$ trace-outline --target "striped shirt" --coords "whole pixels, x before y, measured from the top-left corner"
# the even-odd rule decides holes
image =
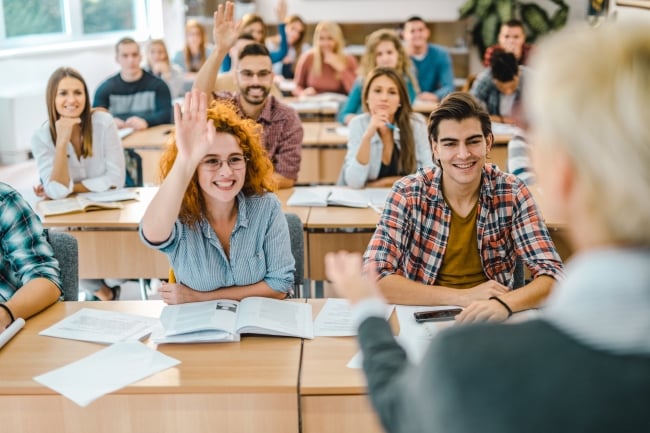
[[[515,133],[509,141],[507,147],[508,161],[507,159],[508,171],[521,179],[528,186],[534,185],[536,181],[532,166],[530,155],[530,146],[524,132],[518,128]]]
[[[422,168],[414,175],[405,177],[394,184],[377,228],[364,255],[365,263],[373,262],[381,278],[391,274],[397,274],[426,285],[435,285],[445,252],[450,232],[451,211],[444,199],[441,188],[442,170],[438,168]],[[495,165],[485,164],[479,195],[479,210],[477,218],[477,243],[484,271],[487,277],[509,287],[513,286],[513,274],[517,256],[521,257],[530,270],[533,277],[545,275],[558,279],[562,276],[563,265],[531,194],[525,185],[513,175],[501,172]]]
[[[46,278],[61,288],[59,264],[54,257],[52,248],[45,238],[40,220],[19,193],[4,183],[0,183],[0,204],[1,208],[0,217],[0,302],[4,302],[13,296],[15,292],[28,282],[37,278]]]
[[[301,161],[301,154],[304,131],[298,113],[291,107],[281,102],[271,95],[267,99],[261,113],[255,121],[263,127],[262,141],[276,172],[288,179],[297,180]],[[240,93],[218,92],[214,94],[215,99],[230,100],[243,113],[240,101]]]
[[[216,234],[208,221],[204,218],[195,229],[176,220],[169,239],[161,244],[153,244],[144,238],[140,225],[140,237],[147,246],[164,252],[168,257],[178,282],[197,291],[205,292],[235,286],[245,286],[264,281],[274,290],[280,292],[289,292],[293,286],[295,265],[291,249],[288,227],[279,202],[274,194],[247,197],[241,193],[237,196],[238,210],[237,220],[230,238],[230,257],[227,256]]]

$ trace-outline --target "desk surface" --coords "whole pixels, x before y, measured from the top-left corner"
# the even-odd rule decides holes
[[[153,316],[158,316],[164,304],[160,301],[119,301],[115,302],[72,302],[58,303],[28,321],[24,329],[0,351],[0,414],[6,431],[127,432],[149,431],[166,432],[189,431],[255,431],[298,432],[297,382],[301,352],[301,340],[297,338],[246,336],[238,343],[158,345],[157,350],[181,361],[179,365],[102,397],[85,408],[81,408],[53,391],[33,381],[33,377],[70,363],[99,350],[105,346],[92,343],[39,336],[38,332],[83,307],[88,307]]]
[[[123,139],[122,142],[123,147],[129,149],[142,149],[161,150],[165,147],[166,143],[174,129],[174,124],[164,124],[134,132]]]

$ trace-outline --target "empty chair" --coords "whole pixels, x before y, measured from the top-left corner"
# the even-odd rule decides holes
[[[299,217],[294,213],[285,213],[286,218],[289,230],[290,240],[292,253],[295,261],[294,288],[294,297],[302,297],[302,289],[304,281],[304,240],[303,225]]]

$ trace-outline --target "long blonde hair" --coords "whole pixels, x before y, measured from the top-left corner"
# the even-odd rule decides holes
[[[198,72],[201,66],[205,63],[206,59],[206,35],[204,27],[196,20],[191,19],[187,21],[185,28],[186,35],[191,28],[195,28],[199,30],[201,40],[199,46],[199,58],[200,64],[198,68],[194,68],[192,64],[192,54],[190,48],[186,43],[184,50],[185,63],[188,71],[191,72]]]
[[[345,43],[342,31],[339,25],[330,21],[322,21],[317,24],[314,32],[313,41],[313,51],[314,55],[311,73],[314,76],[320,76],[322,72],[322,67],[323,63],[322,58],[322,54],[319,43],[320,33],[323,31],[328,31],[335,41],[334,53],[338,56],[343,63],[347,63],[347,57],[344,51]]]
[[[416,78],[413,74],[413,66],[410,58],[406,53],[399,37],[395,31],[390,29],[379,29],[367,36],[365,46],[365,51],[361,59],[359,72],[359,76],[364,77],[373,69],[377,67],[376,60],[376,50],[378,45],[382,42],[387,41],[393,43],[398,55],[398,61],[395,69],[403,78],[407,78],[412,84],[416,93],[419,93],[419,86]]]

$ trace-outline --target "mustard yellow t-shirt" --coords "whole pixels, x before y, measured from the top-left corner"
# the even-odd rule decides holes
[[[447,246],[440,270],[435,284],[447,287],[461,289],[471,288],[487,280],[482,264],[477,244],[477,222],[478,202],[466,217],[461,217],[452,209],[449,237]]]

